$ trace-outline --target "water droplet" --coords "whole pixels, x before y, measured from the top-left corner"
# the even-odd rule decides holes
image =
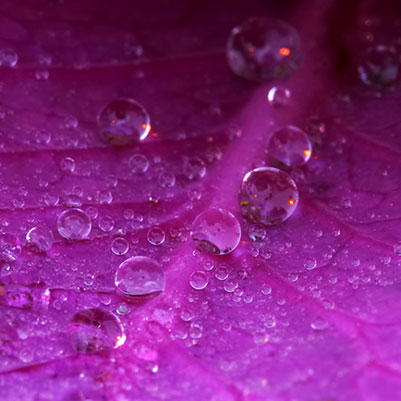
[[[60,166],[61,170],[66,173],[73,173],[73,172],[75,169],[75,160],[69,157],[66,157],[61,161]]]
[[[304,267],[308,270],[312,270],[316,268],[317,266],[317,262],[315,258],[311,257],[309,258],[307,258],[304,263]]]
[[[288,281],[292,283],[296,282],[298,279],[298,275],[296,273],[292,272],[291,272],[289,273],[288,274]]]
[[[396,244],[395,243],[393,250],[394,248],[394,252],[398,255],[401,256],[401,242],[400,242]]]
[[[289,89],[281,87],[272,87],[269,91],[267,97],[269,104],[274,107],[282,107],[287,106],[289,102],[291,97],[291,93]]]
[[[18,56],[16,52],[12,49],[8,48],[3,48],[5,49],[0,49],[0,66],[5,67],[15,67],[18,61]]]
[[[191,236],[196,246],[200,251],[219,255],[224,255],[233,251],[239,244],[241,236],[241,227],[236,217],[231,213],[225,210],[216,208],[212,208],[203,212],[196,217],[192,224]]]
[[[68,115],[70,116],[66,116],[64,120],[64,124],[67,129],[76,129],[78,126],[78,121],[76,117],[72,115]]]
[[[159,227],[154,227],[150,228],[147,234],[147,238],[149,243],[156,246],[161,245],[164,243],[165,239],[165,234],[164,230]]]
[[[112,101],[101,109],[98,115],[97,121],[99,130],[101,135],[105,140],[114,145],[129,145],[137,143],[144,140],[149,133],[151,128],[149,115],[143,106],[134,100],[127,98],[121,98]]]
[[[191,274],[189,284],[190,282],[191,287],[195,289],[196,290],[203,290],[208,284],[208,276],[202,271],[196,271]]]
[[[269,141],[267,148],[269,163],[278,166],[297,167],[303,165],[308,162],[311,156],[312,150],[311,142],[305,133],[301,130],[293,126],[286,126],[275,131]]]
[[[35,135],[35,139],[37,144],[45,145],[49,144],[51,140],[51,133],[45,130],[39,130]]]
[[[299,36],[295,30],[287,24],[279,21],[273,21],[265,17],[252,17],[239,26],[233,28],[228,40],[227,47],[227,52],[228,62],[233,72],[239,76],[252,81],[261,81],[269,79],[281,79],[287,77],[297,68],[300,63],[301,46]]]
[[[262,241],[265,239],[266,235],[266,231],[264,227],[260,225],[254,224],[252,224],[249,228],[249,233],[248,231],[249,238],[253,241]]]
[[[98,223],[99,228],[104,232],[109,232],[113,230],[114,226],[114,222],[113,218],[109,216],[104,216],[106,217],[101,218],[99,222]]]
[[[325,330],[328,326],[328,322],[325,319],[321,318],[316,318],[311,324],[311,328],[316,331],[321,331]]]
[[[141,154],[133,154],[129,160],[129,166],[133,174],[144,174],[148,169],[150,164],[148,159],[145,155]]]
[[[190,180],[198,180],[204,177],[206,173],[206,167],[204,162],[199,157],[195,157],[187,160],[184,164],[184,173],[186,177]]]
[[[47,226],[42,225],[31,228],[26,235],[26,239],[28,243],[28,247],[30,251],[39,253],[43,252],[47,252],[53,245],[54,239],[52,232]]]
[[[39,70],[35,70],[34,75],[35,75],[35,79],[39,81],[45,81],[49,78],[50,72],[49,74],[49,70],[45,69],[37,69]]]
[[[229,272],[227,268],[223,266],[219,266],[216,270],[215,272],[215,276],[218,280],[223,281],[227,279],[229,275]]]
[[[91,221],[89,217],[85,212],[80,209],[75,208],[73,209],[69,209],[65,211],[60,214],[57,220],[57,228],[59,233],[63,238],[71,240],[80,240],[84,239],[88,237],[91,231],[92,225]]]
[[[135,256],[124,261],[118,268],[115,277],[115,284],[118,291],[125,298],[130,301],[142,298],[152,298],[160,294],[165,288],[165,275],[160,265],[155,261],[147,257]]]
[[[290,217],[297,207],[299,195],[297,187],[294,181],[285,173],[275,168],[267,167],[260,167],[247,173],[242,182],[239,193],[239,200],[244,218],[252,222],[267,225],[274,225],[282,223]]]
[[[21,252],[21,245],[18,237],[12,234],[4,233],[0,233],[0,260],[6,262],[12,262],[16,260],[19,256]]]
[[[125,238],[119,237],[120,238],[115,238],[112,242],[111,248],[112,252],[116,255],[124,255],[128,252],[129,248],[129,244],[127,240]]]
[[[399,67],[398,56],[394,49],[381,45],[370,47],[366,52],[362,61],[358,68],[359,77],[365,84],[373,86],[384,87],[392,84],[397,80]]]
[[[166,171],[162,172],[161,172],[158,178],[159,183],[161,187],[166,188],[164,187],[170,188],[174,186],[176,181],[175,175],[171,172]]]
[[[91,353],[118,348],[124,344],[126,339],[122,325],[118,318],[111,313],[95,308],[85,309],[75,314],[72,318],[69,325],[69,331],[74,347],[78,352],[85,353]]]

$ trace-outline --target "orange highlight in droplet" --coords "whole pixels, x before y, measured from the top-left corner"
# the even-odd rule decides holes
[[[291,199],[287,202],[291,205],[295,204],[294,203],[294,200]]]
[[[290,54],[290,49],[286,48],[280,48],[280,54],[284,56],[289,56]]]

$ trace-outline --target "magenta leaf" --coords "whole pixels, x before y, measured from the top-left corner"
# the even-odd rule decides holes
[[[215,401],[392,401],[401,400],[401,322],[400,271],[401,238],[399,207],[401,166],[400,161],[399,81],[389,83],[396,69],[363,83],[357,69],[366,60],[368,48],[379,45],[400,51],[400,5],[394,1],[219,1],[36,1],[19,0],[0,4],[0,57],[2,61],[0,93],[0,262],[0,400],[38,401],[208,400]],[[313,142],[312,158],[305,166],[286,169],[299,188],[299,203],[294,213],[282,224],[264,227],[248,223],[242,216],[237,194],[243,177],[249,170],[267,165],[269,139],[276,130],[289,124],[305,131]],[[303,56],[299,68],[285,81],[248,82],[231,73],[224,49],[231,29],[252,16],[265,16],[291,24],[300,34]],[[115,98],[132,98],[148,109],[153,129],[141,144],[114,147],[104,141],[95,122],[100,109]],[[203,246],[200,253],[190,235],[192,220],[209,208],[221,208],[235,215],[242,227],[241,241],[226,237],[221,250]],[[164,270],[165,282],[157,266],[156,288],[115,291],[115,273],[122,262],[132,256],[151,257]],[[84,230],[80,241],[68,241],[68,232],[56,229],[59,214],[73,207],[82,209],[91,219],[90,235]],[[274,85],[283,88],[285,97],[275,106],[266,96]],[[82,338],[82,325],[89,329]]]

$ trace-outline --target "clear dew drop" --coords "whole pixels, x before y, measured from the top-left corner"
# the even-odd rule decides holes
[[[267,225],[276,225],[282,223],[292,215],[297,207],[299,195],[297,187],[294,181],[284,172],[275,168],[269,167],[261,167],[248,172],[245,176],[241,184],[239,194],[239,201],[244,218],[252,222]]]
[[[193,181],[198,180],[202,178],[206,175],[206,166],[203,160],[198,157],[194,157],[185,161],[183,171],[184,169],[184,174],[189,180]]]
[[[117,348],[123,345],[126,339],[123,327],[120,321],[117,317],[110,313],[97,308],[85,309],[75,314],[70,321],[68,329],[75,350],[81,353],[93,353]]]
[[[220,266],[216,269],[215,273],[215,276],[217,280],[223,281],[227,279],[229,275],[229,273],[228,269],[224,266]]]
[[[0,66],[3,67],[14,67],[17,65],[18,61],[18,55],[15,50],[14,50],[10,48],[2,48],[4,49],[0,49]]]
[[[282,87],[272,87],[269,91],[267,97],[269,104],[273,107],[277,108],[286,106],[290,103],[291,93],[289,89]]]
[[[282,79],[289,76],[293,71],[297,69],[300,63],[301,51],[301,45],[299,35],[292,27],[285,23],[271,20],[265,17],[252,17],[239,26],[233,28],[227,43],[227,56],[229,65],[233,72],[239,76],[248,80],[255,81],[261,81],[271,79]]]
[[[6,233],[0,233],[0,260],[4,262],[12,262],[16,260],[19,256],[21,252],[21,245],[18,237],[12,234]]]
[[[48,227],[44,225],[39,225],[41,226],[36,226],[32,228],[27,232],[26,237],[27,242],[29,250],[36,253],[43,253],[48,251],[53,245],[54,241],[54,237],[52,231]]]
[[[233,251],[239,244],[241,237],[241,227],[236,217],[228,211],[217,208],[210,208],[198,215],[195,219],[192,224],[191,236],[197,249],[203,252],[219,255],[224,255]]]
[[[129,244],[127,240],[125,238],[119,237],[113,240],[111,245],[111,249],[114,254],[119,256],[124,255],[128,252],[129,248]]]
[[[115,275],[115,284],[118,292],[128,301],[132,301],[145,298],[152,298],[160,294],[165,288],[165,275],[160,265],[154,260],[150,258],[141,256],[135,256],[124,261],[118,268]]]
[[[148,135],[151,129],[150,122],[150,118],[147,112],[143,106],[134,100],[129,98],[120,98],[112,101],[101,109],[97,118],[98,128],[102,138],[113,145],[132,145],[144,140]]]
[[[163,244],[165,240],[165,233],[163,229],[159,227],[153,227],[148,230],[147,236],[148,242],[152,245],[158,246]]]
[[[389,47],[382,45],[372,47],[368,48],[358,68],[359,78],[367,85],[379,87],[385,87],[391,85],[397,80],[399,69],[399,62],[398,58],[399,56],[395,50]]]
[[[312,146],[310,140],[304,132],[298,128],[293,126],[288,126],[279,129],[274,132],[270,139],[267,147],[267,151],[269,164],[279,167],[283,165],[287,167],[298,167],[304,165],[310,160],[312,152]]]
[[[189,282],[192,288],[196,290],[203,290],[208,284],[208,276],[202,271],[196,271],[191,274]]]
[[[129,166],[132,173],[137,174],[144,174],[148,169],[150,164],[148,159],[145,155],[141,154],[133,154],[129,160]]]
[[[91,220],[85,212],[80,209],[75,208],[73,209],[69,209],[65,211],[60,214],[57,220],[57,229],[60,235],[64,238],[70,240],[82,240],[87,238],[91,232],[92,226]]]

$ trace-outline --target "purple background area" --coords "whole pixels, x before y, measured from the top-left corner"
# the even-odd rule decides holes
[[[46,255],[30,253],[25,247],[17,261],[1,266],[0,327],[0,401],[154,401],[394,401],[401,400],[401,315],[400,258],[392,249],[401,239],[400,217],[401,137],[399,83],[385,91],[364,86],[359,80],[355,69],[364,50],[372,44],[392,44],[400,49],[400,6],[397,1],[349,0],[260,1],[254,0],[173,1],[5,0],[0,3],[0,48],[13,48],[19,55],[17,67],[0,69],[0,226],[3,232],[16,234],[23,243],[27,230],[41,222],[55,233],[55,245]],[[248,237],[249,224],[241,218],[236,194],[244,173],[266,163],[265,148],[273,129],[288,124],[299,126],[316,138],[312,158],[307,166],[290,172],[300,188],[300,202],[294,215],[282,225],[267,229],[266,239],[255,245]],[[225,44],[231,29],[253,14],[285,20],[298,30],[303,44],[302,66],[283,84],[292,91],[291,104],[278,110],[269,106],[265,96],[276,81],[255,85],[232,75],[225,60]],[[73,350],[66,329],[72,315],[83,308],[96,307],[115,313],[122,301],[114,291],[114,274],[120,262],[133,255],[154,256],[166,272],[166,291],[148,302],[129,305],[130,313],[120,316],[128,339],[122,348],[93,355],[79,355]],[[153,130],[143,145],[115,149],[102,142],[96,129],[97,110],[116,96],[134,97],[149,110]],[[235,214],[242,224],[243,238],[235,252],[223,257],[195,253],[188,231],[193,218],[208,207],[223,207]],[[89,240],[69,244],[57,234],[56,217],[69,206],[80,204],[82,209],[97,215]],[[195,155],[205,161],[208,171],[204,179],[192,183],[183,175],[184,162]],[[148,157],[151,166],[144,175],[132,175],[127,164],[131,154],[140,152]],[[9,288],[29,294],[35,299],[29,307],[7,306],[4,295]],[[189,286],[190,273],[212,267],[207,288],[198,292]],[[166,242],[160,247],[150,245],[145,237],[149,228],[158,225],[166,231]],[[110,242],[123,235],[131,245],[126,256],[113,255]],[[157,180],[162,171],[175,173],[176,186],[162,189]],[[75,172],[66,174],[59,165],[66,156],[75,159]],[[230,271],[226,281],[216,280],[214,271],[223,265]],[[113,229],[106,233],[98,227],[107,216],[113,218]],[[78,119],[78,128],[67,128],[65,122],[70,115]],[[324,135],[314,133],[317,121],[325,123]],[[230,134],[237,125],[243,133],[236,139]],[[194,317],[189,322],[180,318],[184,310]],[[304,265],[316,260],[317,268],[308,271]],[[50,289],[50,299],[42,300],[45,290]],[[227,283],[236,288],[234,292],[226,292]],[[52,136],[47,144],[40,139]]]

